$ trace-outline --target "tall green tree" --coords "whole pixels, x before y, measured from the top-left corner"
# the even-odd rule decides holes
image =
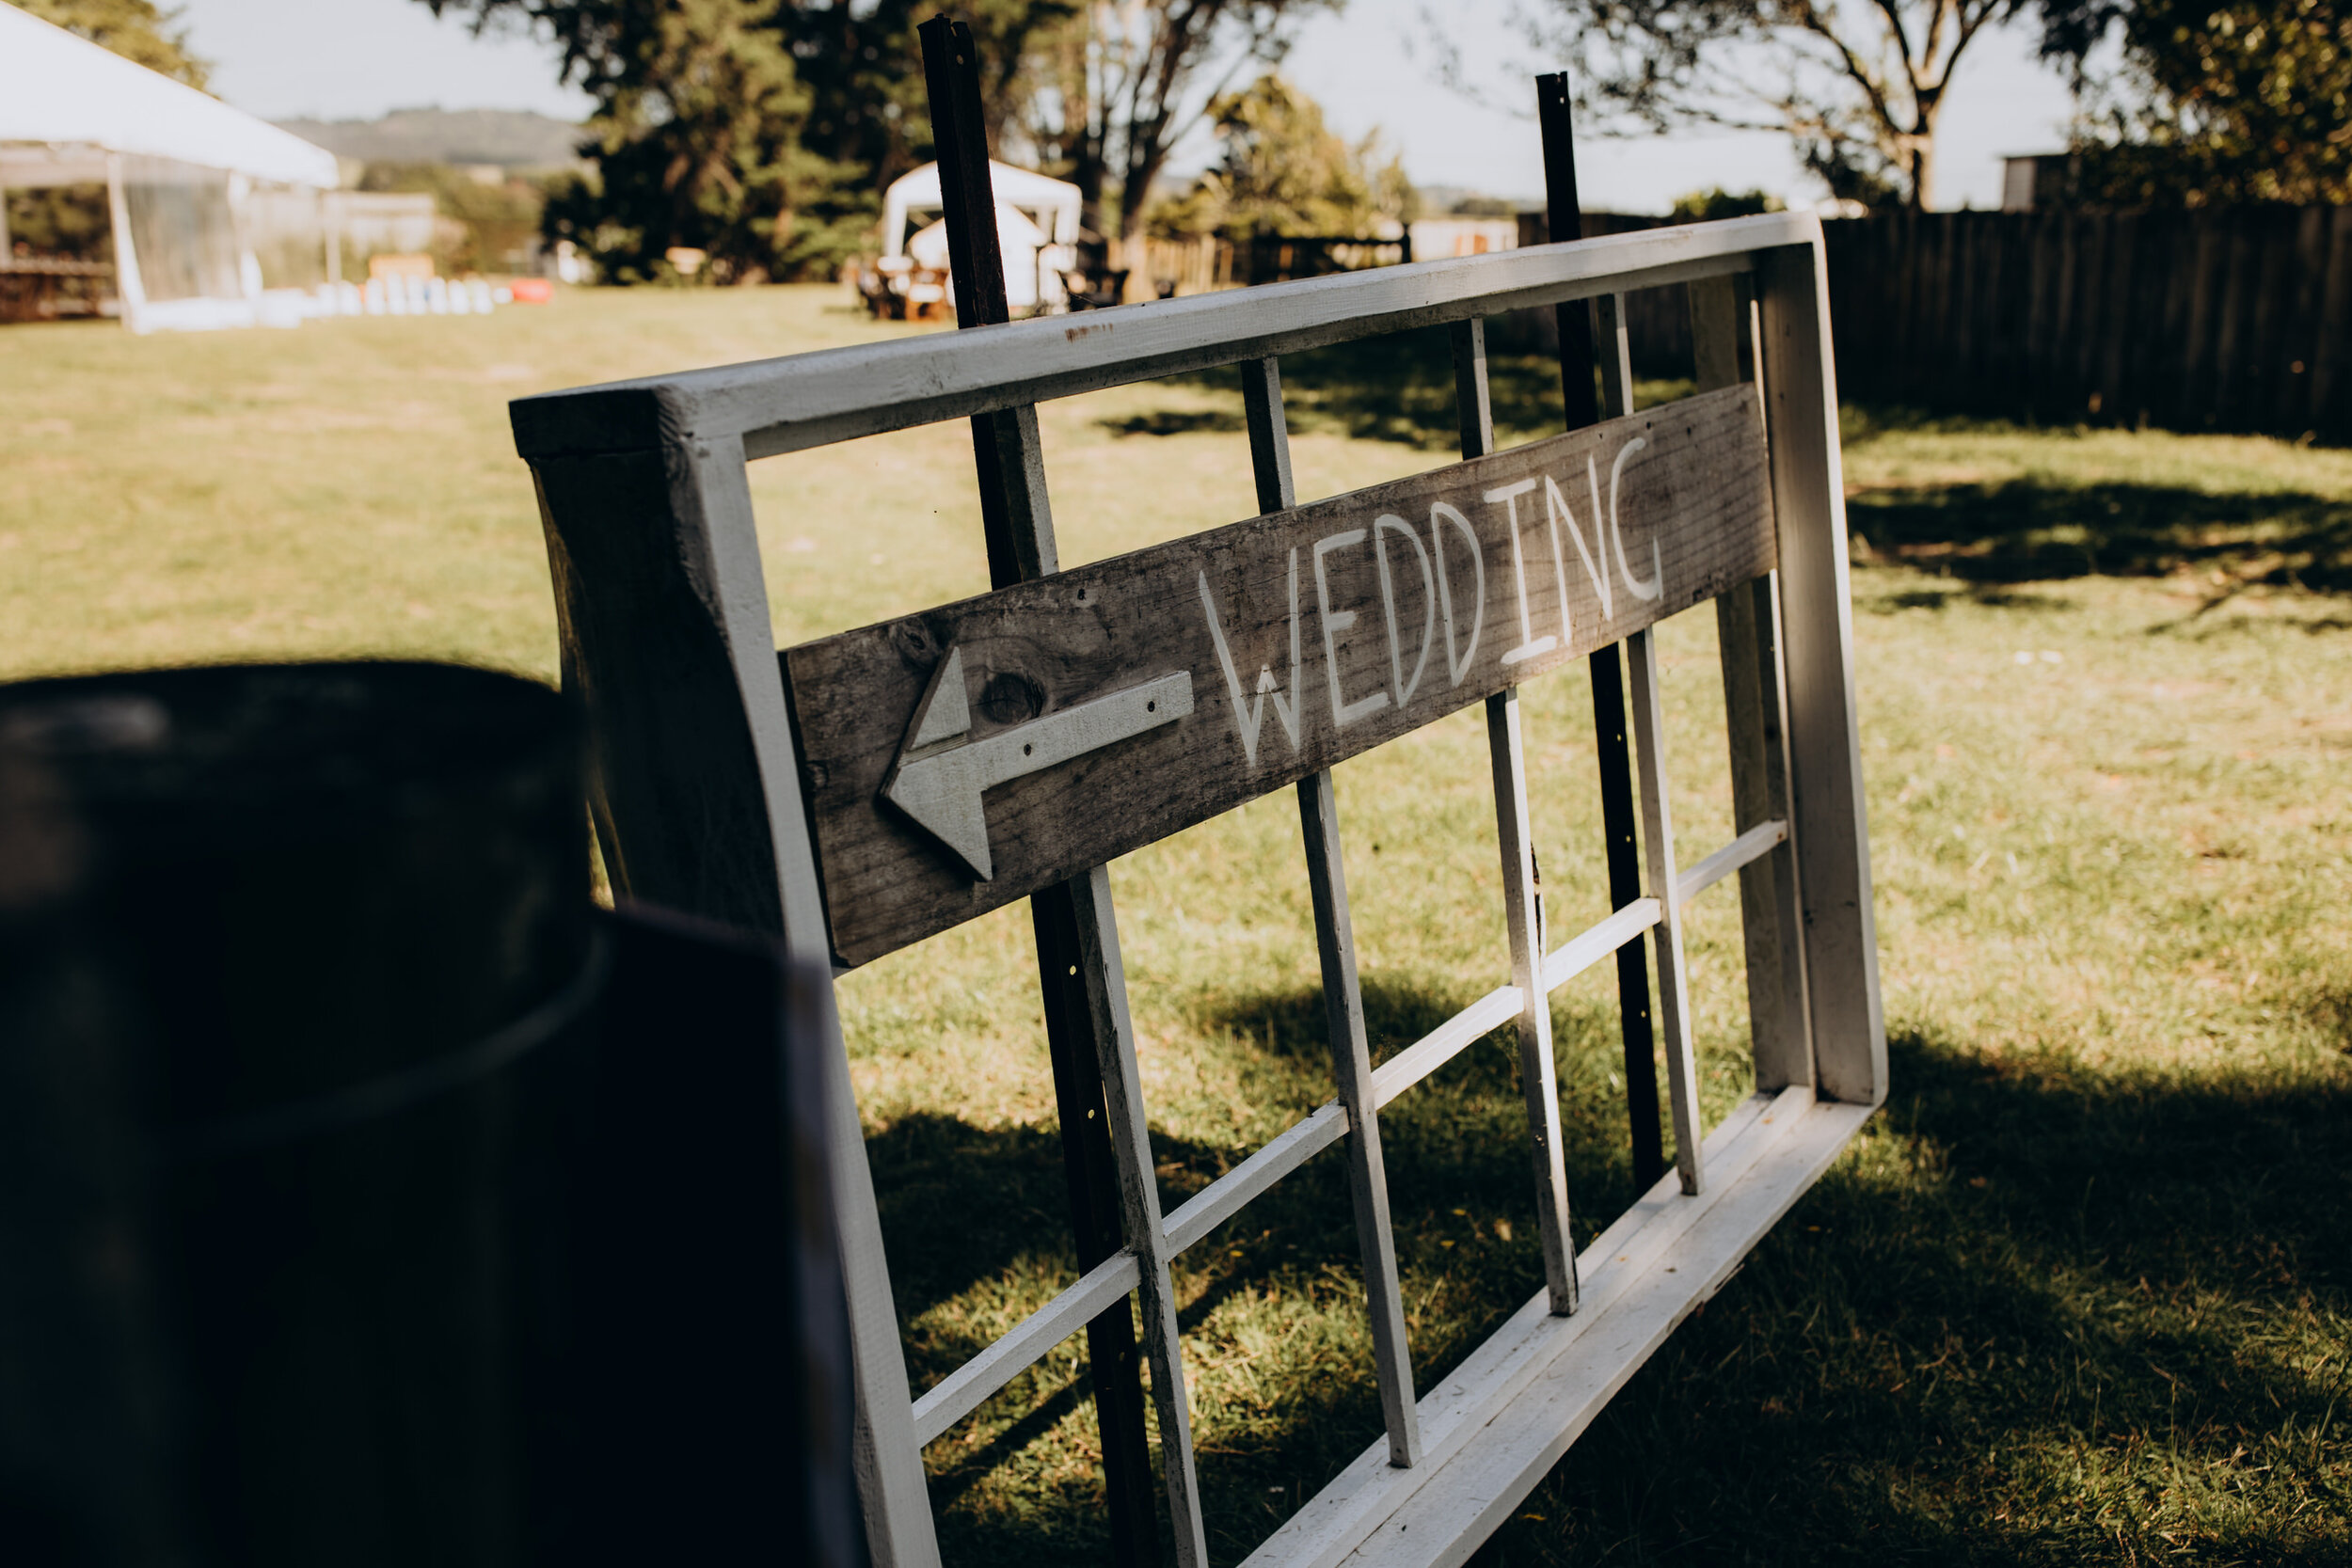
[[[24,10],[158,72],[202,90],[207,85],[210,67],[188,52],[186,29],[174,30],[182,12],[163,9],[151,0],[10,0]]]
[[[884,183],[930,156],[930,136],[915,23],[938,8],[930,0],[421,0],[437,14],[468,18],[477,29],[520,25],[557,44],[564,79],[582,87],[598,104],[584,150],[598,174],[555,193],[548,208],[549,234],[583,244],[620,277],[656,276],[667,247],[686,245],[710,252],[722,276],[823,273],[867,244]],[[987,120],[1001,134],[1025,97],[1037,39],[1076,15],[1081,0],[977,0],[969,11],[982,48]]]
[[[1694,125],[1781,132],[1791,137],[1802,162],[1841,198],[1921,209],[1935,200],[1937,135],[1958,66],[1974,42],[1990,28],[2016,18],[2040,0],[1543,0],[1529,27],[1538,48],[1567,64],[1581,117],[1596,130],[1629,125],[1661,131]],[[1439,36],[1432,40],[1458,81],[1464,72]]]
[[[1384,156],[1376,134],[1352,145],[1328,128],[1317,102],[1270,71],[1245,89],[1221,96],[1209,106],[1221,148],[1218,161],[1182,199],[1153,208],[1151,223],[1172,233],[1214,232],[1239,242],[1260,234],[1370,237],[1383,219],[1400,223],[1413,217],[1414,192],[1398,160]]]
[[[598,104],[581,150],[596,164],[596,175],[551,190],[545,221],[549,235],[578,242],[612,276],[630,280],[661,276],[667,249],[687,246],[707,252],[712,275],[722,279],[768,276],[788,257],[795,223],[793,175],[800,128],[810,103],[775,25],[776,0],[428,0],[434,11],[471,10],[479,26],[516,12],[560,43],[564,76],[587,89]]]
[[[1080,187],[1085,225],[1123,248],[1142,233],[1151,191],[1176,146],[1245,71],[1277,67],[1288,52],[1300,23],[1316,11],[1340,9],[1345,0],[1086,0],[1072,19],[1040,39],[1039,54],[1019,100],[1027,112],[1021,129],[1043,160]],[[1115,190],[1120,198],[1114,214],[1107,199]]]
[[[2075,198],[2113,205],[2216,205],[2252,202],[2342,203],[2352,201],[2352,10],[2342,0],[2090,0],[2061,12],[2049,32],[2048,52],[2076,67],[2086,108],[2075,139],[2073,178]],[[2103,70],[2089,65],[2097,45],[2110,36],[2121,41],[2119,63]]]
[[[941,8],[938,0],[873,0],[869,3],[780,7],[778,26],[813,101],[801,135],[811,189],[804,210],[801,243],[811,255],[829,262],[866,246],[881,209],[880,192],[892,180],[933,155],[917,24]],[[983,119],[991,147],[1002,157],[1021,141],[1020,124],[1036,89],[1037,67],[1046,41],[1078,14],[1083,0],[969,0],[959,11],[974,28],[981,71]]]

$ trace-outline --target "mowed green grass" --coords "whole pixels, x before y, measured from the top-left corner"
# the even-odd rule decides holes
[[[2345,1562],[2352,1552],[2352,456],[2257,440],[2018,430],[1881,415],[1850,421],[1857,657],[1894,1087],[1886,1109],[1719,1296],[1672,1338],[1480,1558],[1501,1562]],[[0,331],[0,676],[195,660],[394,654],[455,657],[551,677],[555,632],[529,476],[512,453],[503,404],[530,390],[872,338],[833,290],[568,294],[550,309],[147,341],[87,326]],[[1075,1277],[1025,916],[1009,910],[857,973],[843,994],[914,1374],[924,1386]],[[1330,1095],[1295,804],[1279,794],[1113,866],[1163,1185],[1172,1202]],[[1178,1283],[1212,1533],[1220,1560],[1236,1560],[1379,1431],[1343,1174],[1330,1153],[1183,1260]],[[1339,792],[1375,1049],[1392,1050],[1505,977],[1500,888],[1482,725],[1467,713],[1340,768]],[[754,477],[778,636],[791,641],[984,589],[966,433],[957,424],[761,464]],[[1507,1031],[1383,1114],[1417,1371],[1424,1389],[1540,1283]],[[1053,404],[1042,418],[1064,561],[1094,559],[1252,512],[1237,395],[1216,376]],[[1096,1562],[1105,1550],[1092,1411],[1073,1342],[929,1450],[951,1562]],[[1300,495],[1330,494],[1447,461],[1441,355],[1412,341],[1288,363]],[[1580,672],[1525,692],[1546,889],[1561,934],[1604,911],[1588,689]],[[1560,1083],[1580,1236],[1590,1237],[1630,1196],[1613,993],[1594,974],[1559,993]],[[1730,834],[1711,615],[1664,626],[1675,805],[1686,862]],[[1694,907],[1692,962],[1709,1120],[1748,1090],[1736,898],[1728,883]],[[1499,367],[1502,422],[1527,435],[1550,428],[1541,366]]]

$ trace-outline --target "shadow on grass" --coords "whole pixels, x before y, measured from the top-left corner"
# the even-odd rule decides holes
[[[1543,1284],[1540,1240],[1533,1219],[1524,1116],[1509,1029],[1475,1044],[1382,1114],[1381,1128],[1406,1299],[1420,1305],[1412,1338],[1420,1386],[1426,1390]],[[909,1337],[910,1375],[919,1391],[985,1347],[987,1330],[957,1324],[955,1299],[1031,1268],[1075,1276],[1057,1130],[975,1128],[949,1116],[907,1117],[869,1143],[902,1322],[948,1307]],[[1097,1561],[1104,1546],[1098,1478],[1074,1489],[1047,1435],[1074,1415],[1091,1446],[1091,1388],[1064,1357],[1057,1372],[1025,1376],[1008,1390],[1018,1416],[966,1446],[933,1449],[931,1490],[949,1560],[961,1563]],[[1203,1497],[1219,1561],[1237,1561],[1380,1433],[1377,1394],[1367,1350],[1361,1367],[1336,1368],[1282,1392],[1275,1421],[1200,1421]],[[1180,1273],[1187,1334],[1232,1307],[1247,1318],[1258,1302],[1355,1291],[1361,1265],[1342,1148],[1311,1160],[1185,1258]],[[1583,1074],[1564,1092],[1565,1156],[1577,1201],[1576,1236],[1586,1242],[1633,1197],[1621,1097],[1600,1072]],[[1198,1022],[1272,1056],[1322,1060],[1327,1051],[1319,989],[1239,996]],[[1463,1000],[1375,978],[1364,988],[1368,1026],[1377,1054],[1391,1053],[1452,1014]],[[1153,1136],[1164,1210],[1171,1210],[1248,1156],[1253,1147]],[[1562,1061],[1617,1050],[1613,1019],[1558,1010]],[[1004,1469],[1025,1500],[1012,1509],[975,1489]]]
[[[1877,552],[1979,587],[2098,576],[2162,576],[2185,571],[2214,575],[2217,584],[2233,588],[2263,583],[2334,592],[2352,591],[2352,502],[2302,493],[2212,493],[2177,486],[2113,483],[2080,485],[2021,479],[1997,484],[1966,484],[1871,490],[1849,500],[1849,523]]]
[[[1227,409],[1181,411],[1162,409],[1118,419],[1105,419],[1098,423],[1118,436],[1163,436],[1197,434],[1235,434],[1247,429],[1243,415]]]
[[[1528,1208],[1529,1168],[1514,1026],[1486,1036],[1380,1113],[1392,1212],[1401,1225],[1410,1213],[1510,1215]],[[1615,1013],[1580,1002],[1557,1000],[1554,1006],[1555,1056],[1559,1069],[1565,1158],[1577,1199],[1572,1219],[1581,1243],[1595,1235],[1634,1199],[1623,1089],[1613,1072],[1621,1053]],[[1235,996],[1203,1016],[1205,1024],[1231,1030],[1273,1054],[1326,1062],[1329,1049],[1323,992],[1318,988]],[[1368,1043],[1375,1066],[1423,1037],[1472,1000],[1369,975],[1360,986]],[[1216,1164],[1191,1172],[1202,1185],[1249,1151],[1215,1151]],[[1163,1148],[1164,1171],[1172,1156]]]
[[[2164,1557],[2294,1564],[2352,1561],[2352,1085],[2340,1073],[2185,1081],[2011,1064],[1915,1035],[1892,1046],[1894,1096],[1869,1136],[1760,1245],[1738,1278],[1666,1343],[1476,1560],[1485,1564],[1635,1562],[2136,1562]],[[1384,1111],[1382,1128],[1408,1303],[1452,1289],[1450,1315],[1423,1311],[1413,1336],[1422,1389],[1540,1285],[1515,1069],[1505,1030]],[[902,1311],[912,1315],[1067,1237],[1056,1133],[979,1131],[936,1117],[903,1122],[872,1145]],[[1276,1418],[1210,1435],[1201,1476],[1218,1561],[1236,1561],[1379,1432],[1370,1368],[1324,1371],[1271,1392]],[[1358,1256],[1343,1161],[1335,1148],[1278,1187],[1186,1260],[1188,1332],[1216,1312],[1355,1278]],[[1065,1377],[1023,1418],[943,1468],[933,1481],[951,1561],[1037,1564],[1100,1558],[1100,1491],[1038,1476],[1035,1507],[959,1507],[992,1469],[1036,1463],[1036,1440],[1089,1400],[1083,1378]],[[1631,1197],[1621,1108],[1577,1068],[1615,1049],[1610,1019],[1568,1014],[1562,1026],[1563,1117],[1581,1240]],[[1323,1050],[1320,998],[1311,993],[1244,998],[1223,1015],[1237,1032],[1285,1053]],[[1155,1139],[1170,1206],[1248,1149]],[[1374,989],[1367,1011],[1391,1041],[1418,1033],[1447,1003],[1406,988]],[[918,1387],[979,1346],[915,1346]],[[2352,1014],[2342,990],[2315,992],[2305,1009],[2340,1027]],[[1495,1238],[1499,1215],[1521,1217],[1511,1241]]]
[[[2342,1079],[2193,1085],[2021,1070],[1916,1037],[1895,1043],[1892,1099],[1873,1144],[1834,1171],[1756,1251],[1740,1279],[1667,1342],[1477,1560],[1480,1563],[1729,1562],[2131,1563],[2161,1559],[2314,1565],[2352,1560],[2352,1455],[2343,1423],[2352,1391],[2343,1360],[2352,1273],[2352,1087]]]
[[[1328,1029],[1324,993],[1319,987],[1275,991],[1241,992],[1221,997],[1200,1016],[1200,1022],[1209,1028],[1233,1033],[1284,1058],[1328,1061]],[[1359,989],[1371,1054],[1375,1064],[1423,1036],[1458,1011],[1464,1001],[1443,996],[1422,987],[1372,974],[1360,977]]]

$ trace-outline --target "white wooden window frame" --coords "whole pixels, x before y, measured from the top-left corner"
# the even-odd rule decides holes
[[[1261,507],[1293,505],[1278,365],[1282,354],[1430,325],[1453,327],[1467,458],[1492,448],[1482,322],[1502,312],[1594,298],[1599,304],[1608,413],[1625,413],[1630,378],[1621,296],[1636,289],[1690,286],[1701,390],[1734,381],[1739,315],[1750,311],[1779,537],[1778,570],[1717,600],[1739,836],[1689,866],[1677,860],[1664,769],[1657,655],[1648,630],[1628,638],[1647,895],[1551,946],[1535,881],[1516,689],[1487,702],[1512,977],[1375,1069],[1366,1049],[1330,775],[1299,783],[1338,1095],[1168,1214],[1161,1214],[1106,872],[1073,883],[1120,1184],[1126,1246],[927,1392],[911,1397],[847,1058],[827,997],[835,1196],[853,1323],[862,1498],[877,1564],[926,1568],[940,1560],[920,1450],[1101,1312],[1136,1291],[1153,1379],[1178,1562],[1201,1568],[1207,1558],[1168,1265],[1318,1151],[1346,1141],[1386,1432],[1248,1558],[1253,1566],[1459,1562],[1502,1521],[1672,1328],[1713,1292],[1885,1097],[1886,1067],[1854,700],[1846,529],[1821,233],[1813,215],[1782,214],[1463,258],[743,364],[525,399],[513,405],[518,448],[535,471],[556,581],[564,680],[593,719],[595,813],[615,881],[628,894],[781,932],[797,958],[816,962],[830,951],[746,479],[747,461],[963,416],[1004,411],[1038,506],[1025,539],[1047,571],[1054,558],[1031,411],[1037,402],[1227,363],[1243,366]],[[1475,1040],[1518,1022],[1547,1259],[1547,1286],[1435,1388],[1415,1392],[1378,1148],[1377,1112]],[[1677,1167],[1572,1256],[1551,1071],[1549,993],[1654,929]],[[1757,1092],[1702,1136],[1682,955],[1681,907],[1734,872],[1740,881]]]

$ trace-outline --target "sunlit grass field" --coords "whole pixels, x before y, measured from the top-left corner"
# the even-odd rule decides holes
[[[1479,1559],[1495,1564],[1782,1561],[2344,1563],[2352,1551],[2352,455],[2255,439],[2014,429],[1878,413],[1849,418],[1857,657],[1894,1088],[1885,1111],[1715,1300],[1676,1334]],[[864,340],[877,333],[831,289],[566,294],[553,309],[143,341],[101,325],[0,330],[0,676],[200,660],[389,655],[451,657],[552,679],[555,630],[529,475],[513,454],[504,403],[532,390]],[[869,967],[844,983],[845,1016],[918,1388],[1075,1278],[1026,918],[1013,909]],[[1331,1094],[1295,806],[1284,792],[1126,859],[1112,870],[1166,1196],[1195,1189]],[[1178,1278],[1213,1541],[1233,1562],[1379,1432],[1343,1171],[1331,1152],[1184,1259]],[[1342,767],[1337,782],[1375,1053],[1398,1047],[1508,974],[1484,733],[1472,712]],[[958,423],[769,462],[753,470],[775,625],[789,642],[985,589],[966,430]],[[1383,1113],[1416,1370],[1423,1389],[1541,1284],[1507,1031]],[[1041,414],[1063,561],[1074,564],[1253,512],[1237,392],[1215,376],[1074,399]],[[1096,1562],[1105,1553],[1094,1423],[1074,1341],[929,1450],[950,1562]],[[1419,339],[1286,363],[1300,496],[1346,490],[1450,460],[1451,383],[1439,348]],[[1605,911],[1588,687],[1575,672],[1526,690],[1539,844],[1555,931]],[[1563,1116],[1581,1239],[1631,1196],[1612,982],[1597,972],[1557,995]],[[1686,862],[1731,834],[1711,614],[1665,625],[1674,803]],[[1736,895],[1728,882],[1694,906],[1692,961],[1709,1121],[1748,1091]],[[1547,371],[1499,366],[1498,418],[1523,437],[1557,428]]]

